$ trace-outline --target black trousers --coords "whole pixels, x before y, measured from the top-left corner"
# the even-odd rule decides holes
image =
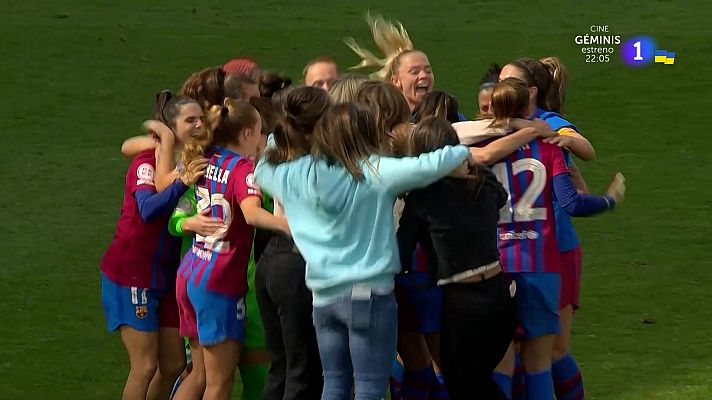
[[[266,341],[271,357],[271,365],[262,400],[312,400],[321,398],[323,383],[321,364],[312,316],[313,310],[311,293],[305,284],[305,261],[296,249],[292,240],[279,236],[271,238],[257,266],[255,274],[255,290],[264,328]]]
[[[499,275],[478,283],[456,283],[443,286],[443,304],[440,338],[442,373],[451,400],[498,399],[506,399],[490,376],[504,356],[514,336],[517,324],[515,299],[510,295],[509,280],[501,272]]]

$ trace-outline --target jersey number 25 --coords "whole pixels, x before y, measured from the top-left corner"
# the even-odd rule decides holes
[[[197,209],[198,213],[202,213],[212,207],[219,207],[222,209],[223,221],[223,226],[212,235],[208,236],[202,236],[196,233],[196,243],[203,243],[205,249],[220,252],[226,250],[228,246],[223,240],[232,221],[232,212],[229,202],[224,198],[224,194],[220,193],[216,193],[210,194],[207,188],[201,187],[196,185],[197,205]]]

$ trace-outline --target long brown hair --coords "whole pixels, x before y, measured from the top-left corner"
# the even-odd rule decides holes
[[[375,120],[379,135],[379,147],[386,153],[394,154],[396,144],[394,142],[395,137],[393,130],[396,125],[410,121],[411,115],[409,106],[402,92],[390,83],[379,81],[370,81],[363,84],[356,95],[356,100],[360,103],[369,107]]]
[[[259,113],[262,119],[262,134],[267,135],[272,132],[273,132],[280,120],[280,115],[272,103],[270,99],[262,97],[254,97],[249,100],[249,102]]]
[[[454,146],[459,144],[459,139],[456,132],[449,121],[441,117],[434,116],[425,118],[416,124],[411,134],[411,155],[415,156],[440,149],[446,146]],[[469,174],[465,176],[467,187],[468,201],[474,202],[479,194],[485,182],[485,177],[481,170],[486,167],[479,165],[469,166]]]
[[[415,124],[408,122],[404,122],[396,125],[392,128],[390,144],[391,148],[390,155],[393,157],[405,157],[411,155],[412,152],[411,147],[411,135]]]
[[[204,155],[207,148],[211,145],[225,146],[225,145],[239,142],[239,134],[245,129],[253,127],[258,121],[260,116],[256,109],[251,105],[248,102],[226,98],[223,105],[213,105],[208,111],[206,118],[206,128],[202,134],[193,137],[189,142],[184,145],[182,156],[183,165],[188,165],[194,160]]]
[[[454,97],[443,91],[434,91],[425,95],[422,100],[414,110],[414,122],[417,123],[423,119],[433,116],[441,117],[447,120],[451,123],[455,123],[460,121],[459,112],[459,106],[456,99]]]
[[[275,125],[274,132],[275,146],[268,149],[265,155],[267,161],[272,164],[277,164],[293,160],[309,153],[310,149],[310,139],[318,121],[330,105],[330,99],[328,93],[322,89],[313,87],[300,87],[289,92],[283,105],[283,118]]]
[[[205,111],[214,105],[221,105],[225,97],[224,84],[226,74],[220,66],[204,69],[191,75],[185,82],[179,94],[195,99]]]
[[[364,161],[370,169],[375,171],[375,167],[369,162],[369,157],[379,151],[378,134],[374,119],[369,108],[357,103],[345,103],[331,106],[317,123],[312,140],[312,154],[316,160],[324,160],[329,165],[341,164],[355,180],[361,180],[365,177],[360,163]]]
[[[436,116],[432,116],[424,119],[417,123],[413,129],[410,136],[411,140],[411,144],[410,148],[413,155],[419,155],[424,153],[431,152],[449,145],[454,146],[459,144],[459,139],[456,132],[450,123],[446,119]]]
[[[557,57],[547,57],[540,60],[529,58],[520,58],[512,61],[508,64],[515,66],[522,72],[523,80],[530,86],[537,87],[537,106],[553,112],[562,113],[563,105],[565,98],[565,90],[567,75],[567,70]]]
[[[491,103],[494,119],[490,126],[497,128],[501,128],[507,126],[511,118],[526,118],[526,111],[529,101],[529,90],[526,82],[516,78],[509,77],[496,84],[493,89]]]

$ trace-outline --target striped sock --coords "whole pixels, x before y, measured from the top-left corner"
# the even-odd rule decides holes
[[[552,380],[551,370],[546,370],[531,374],[527,372],[525,376],[526,384],[526,400],[551,400],[554,396]]]
[[[512,377],[503,373],[496,371],[492,372],[492,380],[497,384],[501,391],[508,400],[512,400]]]
[[[402,391],[402,400],[428,400],[430,393],[430,385],[432,381],[431,376],[435,374],[432,365],[422,370],[405,370]]]
[[[584,400],[584,390],[582,376],[575,360],[569,352],[567,354],[552,364],[552,376],[557,400]]]
[[[393,361],[391,376],[389,380],[390,388],[390,392],[391,400],[402,400],[402,387],[404,376],[404,368],[397,358]]]
[[[441,373],[436,373],[434,372],[431,378],[430,400],[449,400],[448,393],[444,383],[444,380]]]
[[[525,388],[526,384],[525,377],[525,371],[519,353],[515,354],[515,369],[514,374],[512,378],[512,386],[511,399],[525,399],[526,392]]]

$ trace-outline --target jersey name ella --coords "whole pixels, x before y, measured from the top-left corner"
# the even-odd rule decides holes
[[[216,183],[227,184],[230,171],[228,170],[224,170],[214,165],[208,165],[206,173],[206,178],[216,182]]]

